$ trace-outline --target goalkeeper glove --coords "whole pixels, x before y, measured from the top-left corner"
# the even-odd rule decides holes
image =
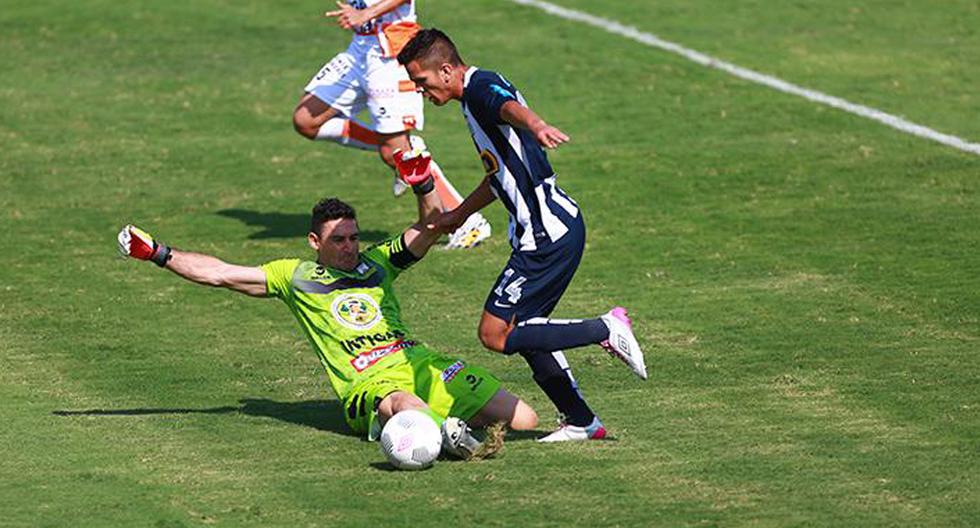
[[[118,233],[118,248],[123,257],[130,257],[142,260],[149,260],[161,267],[165,266],[171,257],[171,249],[164,244],[156,242],[150,234],[131,224],[126,226]]]
[[[425,194],[434,190],[434,181],[431,169],[431,156],[428,151],[423,150],[419,151],[413,150],[407,153],[399,149],[395,151],[393,155],[397,171],[400,178],[406,183],[412,186],[413,190],[416,194]]]

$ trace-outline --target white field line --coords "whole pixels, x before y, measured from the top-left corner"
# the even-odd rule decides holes
[[[621,24],[615,21],[553,4],[542,0],[509,0],[515,3],[536,8],[558,17],[583,23],[636,41],[649,46],[674,53],[703,66],[720,70],[745,80],[764,85],[779,91],[795,95],[863,117],[876,121],[906,133],[941,143],[963,151],[980,155],[980,144],[969,142],[959,137],[943,133],[876,109],[853,103],[840,98],[793,84],[775,77],[750,70],[669,41],[664,40],[652,34],[643,32],[634,27]]]

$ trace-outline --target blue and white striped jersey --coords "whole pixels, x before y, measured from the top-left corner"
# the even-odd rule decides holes
[[[577,204],[557,186],[556,179],[545,152],[529,131],[511,126],[500,118],[500,109],[507,101],[515,101],[526,107],[526,102],[518,90],[498,73],[472,67],[465,73],[462,110],[490,181],[493,192],[502,202],[510,214],[510,241],[515,250],[536,251],[556,242],[564,236],[579,213]]]

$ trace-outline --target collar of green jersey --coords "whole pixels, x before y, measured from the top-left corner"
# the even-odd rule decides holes
[[[342,270],[325,265],[317,261],[316,263],[318,267],[323,267],[326,272],[330,275],[336,277],[365,278],[370,276],[378,272],[377,266],[362,257],[360,257],[358,265],[351,271]]]

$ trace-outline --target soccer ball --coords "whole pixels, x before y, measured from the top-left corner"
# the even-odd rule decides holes
[[[398,469],[407,470],[418,470],[428,468],[433,464],[440,453],[442,442],[442,435],[439,427],[429,415],[417,410],[405,410],[396,414],[385,424],[380,437],[381,450],[391,464]]]

